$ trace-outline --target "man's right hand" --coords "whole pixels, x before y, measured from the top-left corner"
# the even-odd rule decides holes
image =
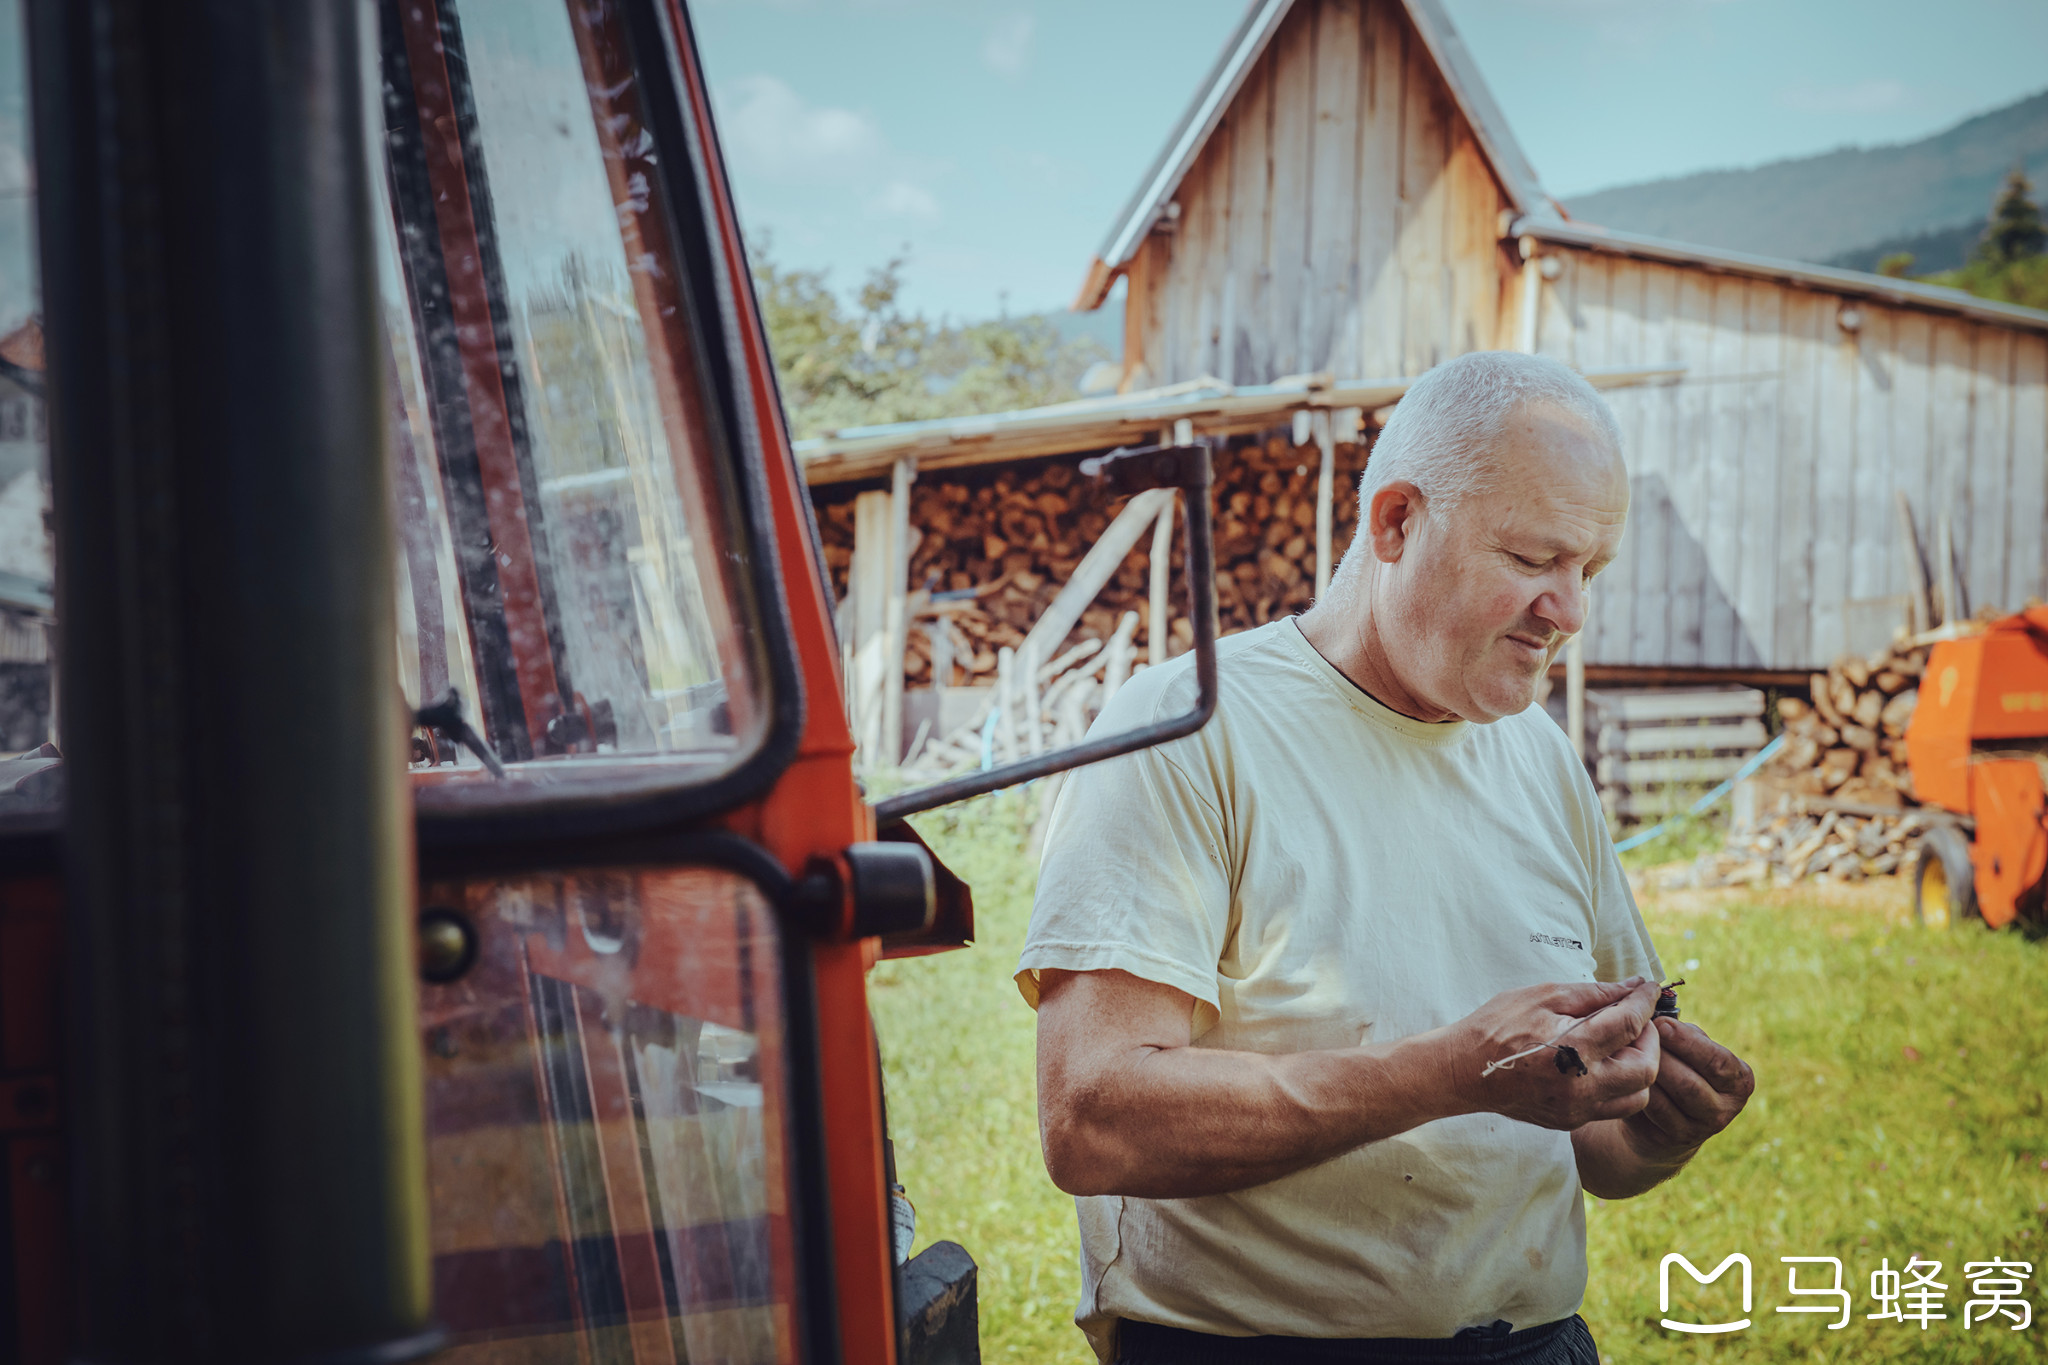
[[[1632,1115],[1646,1106],[1659,1069],[1659,1036],[1652,1024],[1659,986],[1640,977],[1617,983],[1545,984],[1503,992],[1448,1029],[1446,1064],[1454,1070],[1448,1081],[1471,1111],[1491,1112],[1552,1129],[1571,1130],[1590,1122]],[[1558,1050],[1547,1046],[1487,1075],[1487,1064],[1554,1041],[1573,1048],[1588,1071],[1584,1077],[1558,1068]]]

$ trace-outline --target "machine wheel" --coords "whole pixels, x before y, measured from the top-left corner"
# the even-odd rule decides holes
[[[1978,917],[1974,886],[1974,873],[1967,840],[1954,828],[1943,824],[1930,830],[1922,842],[1916,862],[1914,880],[1914,907],[1917,920],[1926,927],[1941,928]]]

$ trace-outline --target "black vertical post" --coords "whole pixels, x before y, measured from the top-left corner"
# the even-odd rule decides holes
[[[364,41],[354,0],[29,0],[49,364],[66,754],[71,1170],[79,1310],[75,1357],[107,1362],[399,1361],[431,1348],[424,1163],[412,972],[410,841],[393,639],[392,531],[366,143]]]

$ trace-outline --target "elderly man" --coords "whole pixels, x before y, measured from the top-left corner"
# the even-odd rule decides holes
[[[1741,1109],[1754,1084],[1748,1067],[1693,1025],[1653,1016],[1662,969],[1624,880],[1582,762],[1532,697],[1560,646],[1583,625],[1587,585],[1617,552],[1629,490],[1612,413],[1586,382],[1554,360],[1480,352],[1440,365],[1412,385],[1381,436],[1361,483],[1361,526],[1324,599],[1309,612],[1223,641],[1216,717],[1198,734],[1074,774],[1050,827],[1018,984],[1037,1011],[1042,1142],[1051,1178],[1077,1199],[1084,1255],[1079,1321],[1104,1361],[1487,1360],[1595,1365],[1597,1353],[1578,1311],[1587,1276],[1581,1191],[1625,1199],[1671,1176]],[[1134,678],[1097,723],[1110,732],[1188,709],[1195,681],[1185,659]]]

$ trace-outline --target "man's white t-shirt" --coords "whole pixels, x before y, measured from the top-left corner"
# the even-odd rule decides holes
[[[1661,967],[1620,869],[1592,785],[1561,731],[1539,707],[1488,725],[1417,722],[1377,703],[1326,662],[1288,618],[1219,643],[1220,700],[1213,720],[1194,735],[1070,773],[1051,817],[1017,985],[1035,1008],[1039,970],[1122,970],[1193,996],[1195,1046],[1275,1054],[1393,1041],[1458,1020],[1501,991],[1542,983],[1661,977]],[[1503,1318],[1519,1330],[1566,1318],[1580,1308],[1587,1275],[1581,1190],[1569,1135],[1489,1113],[1435,1121],[1263,1185],[1228,1194],[1165,1200],[1110,1196],[1078,1198],[1084,1282],[1076,1319],[1106,1360],[1116,1319],[1128,1318],[1223,1335],[1440,1338]],[[1192,656],[1141,672],[1115,696],[1092,730],[1100,735],[1184,713],[1194,704]]]

